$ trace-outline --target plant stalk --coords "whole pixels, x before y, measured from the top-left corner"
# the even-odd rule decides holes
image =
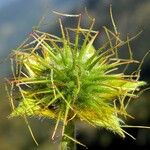
[[[61,150],[76,150],[76,143],[72,140],[69,138],[67,137],[75,138],[76,134],[75,133],[75,125],[73,121],[69,121],[67,124],[67,126],[65,128],[64,134],[66,134],[62,137],[61,146]],[[64,136],[66,135],[69,137]]]

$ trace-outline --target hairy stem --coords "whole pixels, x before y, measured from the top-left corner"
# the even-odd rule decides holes
[[[69,121],[66,127],[65,128],[64,135],[62,138],[61,145],[61,150],[76,150],[76,143],[72,140],[69,138],[67,137],[75,138],[76,134],[75,136],[75,125],[73,121]],[[67,135],[69,137],[64,136]]]

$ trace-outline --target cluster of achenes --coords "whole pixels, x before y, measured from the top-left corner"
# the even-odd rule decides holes
[[[127,65],[136,61],[129,59],[118,59],[117,54],[118,48],[128,43],[130,39],[123,41],[116,34],[104,27],[104,30],[108,39],[106,42],[97,49],[94,48],[93,43],[98,35],[97,31],[92,30],[94,23],[93,21],[89,29],[82,29],[79,23],[76,28],[66,28],[62,26],[61,19],[60,22],[62,37],[60,37],[36,30],[31,33],[29,38],[16,50],[14,52],[13,62],[16,62],[13,66],[14,74],[14,79],[12,82],[12,87],[18,87],[20,93],[19,104],[13,111],[9,117],[20,116],[42,116],[51,118],[56,120],[56,129],[60,121],[61,123],[62,121],[64,129],[70,121],[77,120],[82,120],[93,126],[101,127],[112,131],[123,137],[125,132],[121,127],[123,123],[122,117],[129,116],[126,110],[126,108],[131,98],[137,96],[133,93],[146,82],[139,81],[134,75],[126,75],[123,73],[116,73],[117,67],[127,64]],[[73,32],[74,36],[69,33]]]

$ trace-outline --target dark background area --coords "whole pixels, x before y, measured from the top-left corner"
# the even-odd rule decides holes
[[[102,35],[102,26],[112,27],[110,19],[109,8],[111,3],[113,7],[113,15],[115,19],[117,27],[123,38],[128,34],[132,37],[142,30],[142,34],[131,43],[133,55],[136,60],[141,60],[146,53],[150,48],[150,0],[82,0],[25,0],[0,0],[0,77],[1,80],[0,85],[0,150],[57,150],[59,143],[59,133],[57,138],[55,141],[51,141],[51,135],[53,131],[54,124],[53,120],[33,118],[29,118],[30,123],[34,133],[39,143],[38,148],[34,143],[23,119],[19,118],[11,119],[6,118],[10,114],[11,110],[4,85],[5,79],[11,77],[11,69],[9,59],[6,59],[12,50],[18,46],[28,35],[32,30],[32,28],[36,26],[43,15],[47,14],[43,26],[41,26],[43,30],[56,34],[58,34],[58,16],[53,14],[52,10],[65,13],[72,13],[77,14],[82,13],[83,16],[86,16],[85,8],[87,8],[88,14],[96,19],[95,30],[99,30]],[[105,130],[93,128],[81,122],[77,124],[77,139],[88,146],[89,150],[109,150],[114,148],[117,149],[125,149],[148,150],[150,146],[150,129],[126,129],[127,132],[134,136],[136,140],[132,139],[128,136],[124,139]],[[136,119],[127,119],[126,123],[132,125],[141,125],[150,126],[150,91],[146,91],[137,99],[132,102],[128,110]],[[146,58],[142,67],[141,76],[141,80],[146,81],[150,86],[150,54]],[[119,54],[123,58],[128,55],[127,49],[123,49]],[[63,19],[64,23],[66,26],[71,24],[68,19]],[[83,26],[86,27],[87,19],[83,17]],[[84,148],[78,145],[78,150],[83,150]],[[101,36],[99,39],[96,44],[101,43]],[[129,71],[133,71],[132,67]]]

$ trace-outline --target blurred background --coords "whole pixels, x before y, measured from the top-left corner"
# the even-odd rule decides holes
[[[87,10],[89,15],[96,18],[95,30],[102,32],[102,27],[105,26],[110,27],[111,25],[109,10],[110,3],[113,7],[113,14],[119,31],[124,38],[128,33],[130,37],[135,35],[142,30],[142,34],[131,43],[133,53],[135,60],[141,60],[142,58],[150,48],[150,0],[115,0],[117,1],[109,0],[29,0],[0,0],[0,81],[0,150],[58,150],[59,138],[54,141],[51,141],[50,136],[53,130],[54,124],[52,120],[45,119],[29,118],[30,123],[34,133],[39,143],[38,148],[34,143],[23,119],[17,118],[10,120],[6,117],[10,114],[11,110],[4,85],[5,79],[11,77],[11,69],[9,59],[7,59],[10,52],[18,46],[38,24],[42,16],[45,16],[44,24],[40,27],[45,31],[51,32],[58,35],[58,16],[52,13],[53,10],[60,12],[77,14],[81,13],[85,16],[85,7]],[[124,140],[116,135],[101,129],[95,129],[83,123],[77,123],[77,139],[88,146],[89,150],[104,150],[116,148],[136,148],[136,150],[148,150],[150,146],[150,130],[142,129],[126,129],[126,131],[133,135],[137,139],[134,140],[127,136]],[[128,111],[137,119],[127,120],[127,124],[136,125],[141,125],[150,126],[150,91],[146,91],[138,99],[133,101]],[[146,81],[150,86],[150,55],[146,57],[146,58],[142,67],[141,76],[141,80]],[[119,53],[122,57],[128,54],[125,48]],[[65,26],[71,24],[68,19],[64,19]],[[85,149],[79,145],[76,149],[80,150]],[[86,19],[84,18],[83,26],[86,26]]]

